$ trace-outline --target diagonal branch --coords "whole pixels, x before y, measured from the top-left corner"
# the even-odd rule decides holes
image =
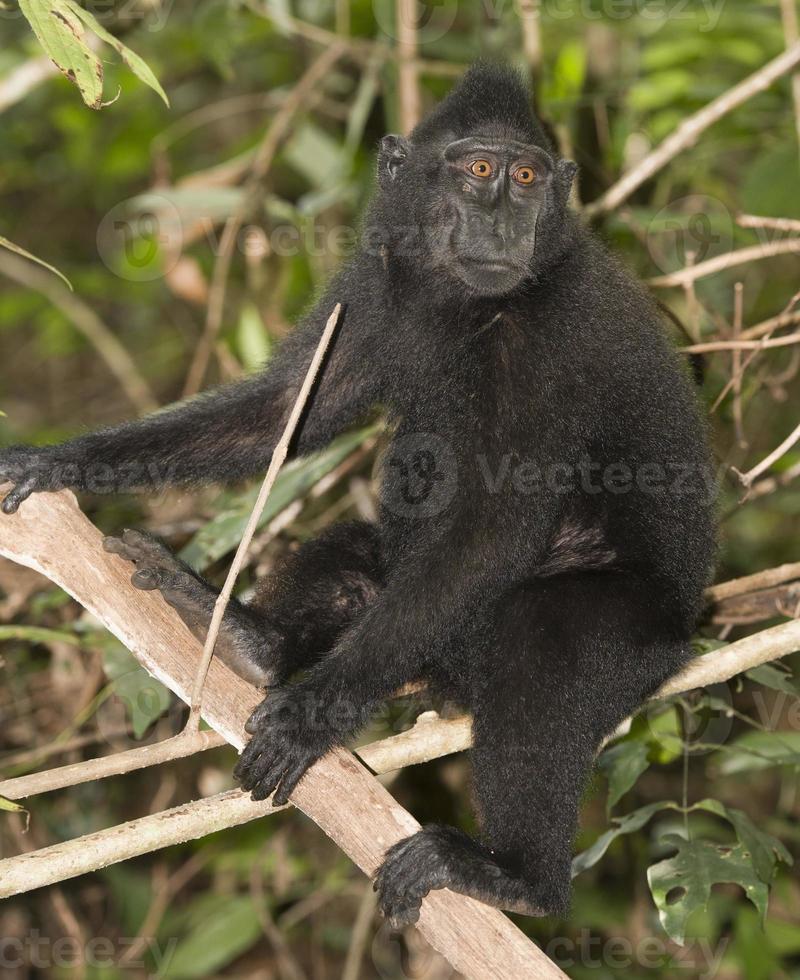
[[[100,533],[80,511],[71,492],[43,493],[29,498],[19,512],[0,521],[0,554],[43,573],[79,601],[134,653],[142,665],[188,703],[202,647],[159,594],[139,591],[130,583],[128,563],[102,550]],[[292,801],[341,847],[366,874],[374,874],[388,847],[418,829],[418,824],[350,753],[341,748],[328,754],[309,770],[293,794]],[[423,902],[418,928],[428,941],[445,956],[454,968],[468,977],[562,978],[564,974],[500,912],[447,890],[432,892]],[[259,692],[214,658],[210,664],[203,700],[204,719],[239,749],[245,742],[244,723],[259,699]],[[115,834],[118,847],[129,846],[127,834]]]

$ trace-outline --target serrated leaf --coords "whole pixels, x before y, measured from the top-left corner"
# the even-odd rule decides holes
[[[793,858],[782,842],[773,836],[759,829],[745,812],[727,806],[717,799],[705,799],[694,805],[692,809],[701,809],[715,814],[727,820],[733,827],[741,844],[750,855],[757,875],[765,884],[769,884],[773,879],[778,861],[782,861],[788,865],[793,865]]]
[[[155,75],[143,59],[106,30],[91,13],[70,0],[63,0],[69,4],[74,12],[90,29],[97,36],[113,47],[135,75],[139,79],[159,95],[168,107],[169,101],[163,89]]]
[[[86,105],[95,109],[101,108],[103,84],[103,68],[100,59],[89,47],[84,39],[84,32],[81,22],[69,0],[19,0],[19,7],[46,53],[67,78],[76,84]]]
[[[143,59],[106,30],[93,15],[74,0],[20,0],[20,8],[46,53],[66,76],[77,85],[85,104],[94,110],[102,107],[104,72],[101,58],[87,45],[85,28],[113,47],[136,76],[158,94],[168,106],[168,99],[156,77]]]
[[[572,878],[596,864],[605,854],[610,846],[618,837],[638,831],[660,810],[674,807],[668,802],[657,802],[638,809],[620,818],[613,818],[616,825],[605,832],[587,849],[576,856],[572,862]]]
[[[766,915],[768,899],[768,887],[756,874],[749,854],[741,843],[735,847],[720,846],[704,840],[688,841],[676,834],[668,834],[661,841],[675,847],[677,851],[673,856],[650,867],[647,874],[649,885],[663,928],[676,943],[683,946],[688,919],[696,910],[706,908],[714,885],[724,883],[738,884],[759,912],[763,922]]]
[[[26,259],[35,263],[51,272],[63,280],[70,290],[74,290],[68,278],[55,267],[2,236],[0,236],[0,246],[17,254]]]
[[[648,754],[649,749],[647,744],[641,740],[631,739],[619,743],[604,751],[599,758],[597,764],[608,780],[609,790],[606,810],[610,812],[623,795],[635,784],[641,774],[649,767]]]

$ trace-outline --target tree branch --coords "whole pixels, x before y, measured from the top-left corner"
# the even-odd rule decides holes
[[[771,85],[778,79],[795,68],[800,62],[800,43],[795,43],[784,52],[681,123],[674,132],[599,198],[584,209],[589,217],[612,210],[624,201],[640,186],[685,149],[695,144],[701,134],[725,115]]]
[[[131,583],[128,563],[102,550],[100,533],[79,510],[71,492],[34,494],[15,514],[0,520],[0,554],[39,571],[66,590],[116,635],[149,671],[188,703],[201,647],[160,594],[137,590]],[[419,825],[349,752],[339,748],[324,757],[308,771],[292,795],[292,802],[322,828],[366,874],[373,875],[388,847],[417,830]],[[501,976],[563,978],[564,974],[500,912],[447,890],[433,891],[423,902],[418,927],[427,940],[467,977],[486,978]],[[260,698],[257,691],[215,658],[210,665],[203,700],[203,713],[208,723],[237,748],[245,743],[244,723]],[[110,862],[138,852],[140,826],[127,829],[99,842],[100,854]],[[24,887],[30,887],[31,863],[46,869],[59,852],[46,849],[28,861]],[[266,807],[236,793],[241,802],[232,805],[244,820],[254,806]],[[183,828],[178,811],[169,811],[168,823]],[[9,879],[5,864],[0,879],[7,888]],[[201,835],[212,830],[205,821]]]

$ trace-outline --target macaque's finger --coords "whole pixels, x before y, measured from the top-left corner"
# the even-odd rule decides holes
[[[2,504],[2,509],[5,514],[11,514],[15,513],[22,502],[35,491],[37,483],[37,476],[31,476],[16,485],[6,496]]]

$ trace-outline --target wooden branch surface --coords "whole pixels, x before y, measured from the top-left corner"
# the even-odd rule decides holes
[[[187,703],[202,647],[158,593],[138,591],[130,582],[131,565],[101,548],[102,535],[79,510],[73,494],[64,492],[33,494],[14,515],[3,515],[0,525],[0,554],[43,573],[81,603],[132,651],[143,666]],[[349,752],[339,748],[318,762],[306,775],[292,795],[292,801],[337,843],[366,874],[373,875],[388,847],[417,829],[419,825]],[[437,890],[424,899],[418,927],[427,940],[444,955],[456,970],[468,977],[562,978],[566,976],[500,912],[447,890]],[[208,723],[239,749],[245,744],[244,723],[259,699],[259,692],[214,658],[210,666],[203,701],[203,715]]]

